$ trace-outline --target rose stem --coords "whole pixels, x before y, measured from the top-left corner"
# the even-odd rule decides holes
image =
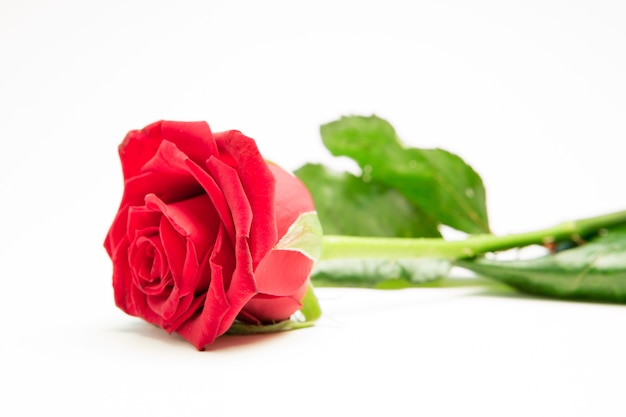
[[[463,240],[446,240],[442,238],[400,238],[366,237],[327,235],[323,237],[323,242],[321,259],[352,258],[380,258],[391,259],[425,257],[436,258],[456,259],[472,257],[490,252],[522,247],[535,244],[544,244],[568,239],[577,240],[606,228],[626,223],[626,210],[609,214],[566,222],[548,228],[524,233],[504,235],[500,236],[491,234],[473,235]]]

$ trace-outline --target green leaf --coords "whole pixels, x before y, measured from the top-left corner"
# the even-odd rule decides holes
[[[458,156],[442,149],[424,149],[404,147],[389,122],[377,117],[350,116],[321,126],[322,141],[333,155],[350,157],[356,161],[363,171],[362,176],[364,181],[376,181],[398,191],[432,218],[443,224],[467,233],[488,233],[489,229],[484,185],[478,174]]]
[[[330,235],[397,237],[440,237],[436,222],[398,192],[378,182],[366,182],[352,174],[335,172],[322,165],[308,163],[294,172],[300,178],[311,193],[324,233]]]
[[[455,261],[455,265],[468,269],[479,275],[505,283],[523,292],[553,297],[586,300],[626,303],[626,230],[613,230],[602,236],[596,238],[588,243],[539,258],[527,260],[502,261],[482,259]]]
[[[415,259],[400,259],[396,260],[378,259],[337,259],[322,261],[317,264],[310,279],[318,286],[335,287],[358,287],[386,289],[416,286],[445,277],[449,272],[451,265],[450,261],[441,259],[417,258]]]

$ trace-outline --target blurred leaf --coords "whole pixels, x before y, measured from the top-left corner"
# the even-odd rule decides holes
[[[468,260],[456,260],[454,264],[472,271],[479,275],[505,283],[523,292],[561,298],[626,303],[626,230],[612,230],[605,235],[598,237],[588,243],[539,258],[527,260],[502,261],[482,259]]]
[[[336,173],[322,165],[308,164],[294,171],[311,192],[324,234],[333,235],[396,237],[440,237],[436,222],[412,204],[400,193],[380,183],[367,182],[349,173]]]
[[[442,149],[429,149],[407,148],[402,145],[393,128],[387,121],[377,117],[350,116],[321,126],[321,133],[323,142],[333,155],[350,157],[358,163],[363,172],[362,177],[365,182],[374,181],[382,183],[396,190],[438,222],[467,233],[488,233],[489,229],[484,185],[478,174],[458,156]]]

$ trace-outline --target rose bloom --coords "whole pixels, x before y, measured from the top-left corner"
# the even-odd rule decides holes
[[[113,263],[113,286],[116,305],[130,315],[139,317],[170,332],[177,332],[200,350],[226,332],[235,320],[253,324],[273,323],[287,319],[302,307],[301,303],[309,284],[309,276],[314,263],[314,256],[289,244],[293,240],[296,221],[309,214],[315,214],[312,200],[306,188],[295,176],[264,160],[253,140],[236,131],[213,133],[205,122],[174,122],[160,121],[142,129],[129,132],[119,148],[124,180],[124,191],[118,212],[108,232],[104,245]]]

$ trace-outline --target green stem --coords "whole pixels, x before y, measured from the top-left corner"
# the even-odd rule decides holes
[[[365,237],[328,235],[323,238],[321,259],[352,258],[377,258],[394,259],[424,257],[454,259],[473,257],[480,254],[538,244],[543,244],[570,239],[577,240],[603,229],[626,223],[626,211],[622,211],[605,215],[565,222],[552,227],[530,232],[500,236],[490,234],[474,235],[462,240],[451,241],[440,238],[399,238]]]

